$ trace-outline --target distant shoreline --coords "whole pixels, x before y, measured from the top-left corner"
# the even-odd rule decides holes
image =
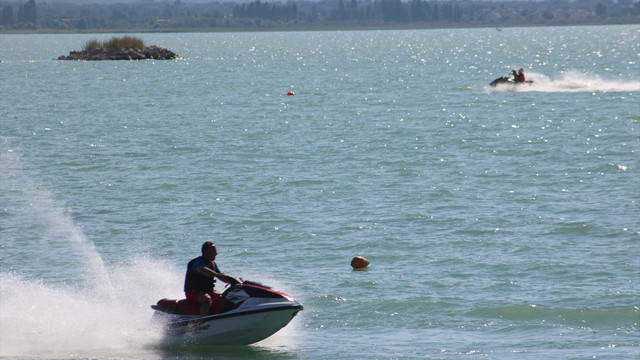
[[[240,33],[245,32],[297,32],[326,31],[365,31],[388,30],[401,30],[476,29],[481,29],[492,28],[503,30],[513,28],[527,28],[597,26],[613,26],[640,25],[638,22],[577,22],[573,23],[541,24],[503,25],[478,24],[472,25],[451,24],[450,26],[439,25],[441,26],[422,24],[410,24],[348,25],[341,26],[334,24],[323,26],[276,26],[254,27],[227,27],[205,28],[175,28],[159,29],[137,28],[100,29],[76,30],[38,29],[0,30],[0,34],[113,34],[136,33],[231,33],[236,32]]]
[[[0,33],[36,34],[41,33],[152,33],[245,32],[332,31],[443,29],[545,27],[616,25],[640,25],[640,0],[615,1],[611,0],[576,1],[568,0],[542,1],[500,0],[297,0],[293,1],[227,0],[212,2],[203,2],[190,0],[148,1],[114,0],[99,2],[88,6],[81,0],[53,3],[41,0],[9,0],[8,4],[1,6]]]

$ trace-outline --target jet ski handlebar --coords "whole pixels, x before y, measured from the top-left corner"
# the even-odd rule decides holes
[[[215,277],[218,277],[219,279],[228,283],[232,286],[235,285],[242,283],[242,280],[225,274],[220,274]]]

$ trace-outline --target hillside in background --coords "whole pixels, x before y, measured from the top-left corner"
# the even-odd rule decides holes
[[[294,29],[367,28],[434,28],[438,27],[523,26],[597,24],[640,24],[640,0],[526,1],[488,1],[374,0],[260,1],[215,1],[207,2],[199,0],[139,1],[97,0],[93,1],[71,0],[38,1],[34,0],[16,1],[0,1],[0,32],[73,32],[77,31],[96,32],[129,31],[198,31]]]

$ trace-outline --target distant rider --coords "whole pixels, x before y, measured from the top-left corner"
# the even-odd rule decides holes
[[[208,241],[202,245],[202,256],[192,259],[188,264],[185,280],[184,289],[187,300],[195,303],[200,304],[200,314],[204,316],[208,315],[210,307],[212,303],[212,299],[216,296],[214,292],[215,277],[225,282],[229,282],[226,275],[221,273],[215,261],[217,250],[216,246],[212,242]]]
[[[513,71],[514,75],[514,81],[517,83],[523,83],[526,81],[523,68],[520,68],[518,72],[517,73],[514,69]]]

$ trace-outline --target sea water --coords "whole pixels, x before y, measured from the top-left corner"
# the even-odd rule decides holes
[[[182,57],[174,61],[69,62],[53,60],[92,39],[107,40],[104,34],[0,35],[0,354],[1,358],[71,359],[637,359],[640,355],[640,26],[585,27],[309,32],[136,34],[149,44],[168,48]],[[161,331],[150,324],[151,304],[164,297],[181,298],[185,264],[198,254],[203,241],[214,241],[219,248],[218,265],[228,274],[264,283],[294,296],[306,307],[285,329],[261,343],[243,347],[164,347]],[[487,83],[521,66],[534,85],[491,88]],[[372,262],[365,271],[353,271],[348,264],[358,254]]]

